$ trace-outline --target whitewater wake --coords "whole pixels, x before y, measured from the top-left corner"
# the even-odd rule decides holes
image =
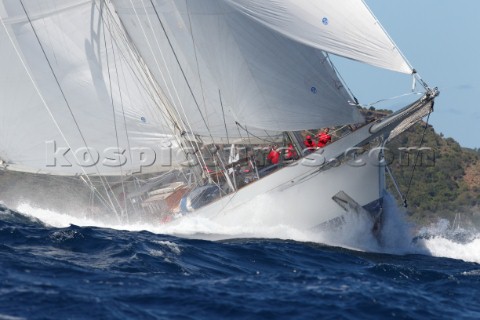
[[[427,227],[421,228],[417,237],[418,241],[423,243],[428,249],[433,256],[446,257],[466,261],[480,263],[480,232],[473,227],[465,228],[452,226],[448,220],[442,219],[437,222]]]
[[[437,224],[415,231],[414,225],[408,223],[403,210],[397,206],[392,196],[386,194],[384,205],[384,226],[378,239],[370,232],[371,222],[368,218],[353,214],[347,215],[344,224],[341,229],[333,231],[324,230],[308,232],[280,224],[275,226],[262,226],[255,217],[255,213],[266,209],[270,200],[268,196],[262,197],[256,197],[251,205],[252,217],[251,222],[245,221],[235,226],[225,226],[204,217],[194,215],[186,216],[167,224],[154,224],[149,222],[121,223],[114,221],[98,221],[81,212],[76,212],[75,216],[35,207],[25,203],[18,206],[16,210],[24,215],[41,221],[46,225],[57,228],[62,228],[74,225],[84,227],[91,226],[131,231],[147,231],[158,234],[166,234],[180,237],[210,240],[220,240],[238,238],[270,238],[318,243],[369,252],[377,252],[401,255],[408,254],[417,254],[430,255],[480,263],[480,233],[475,230],[454,230],[446,220],[440,220]],[[292,210],[288,207],[284,210]]]

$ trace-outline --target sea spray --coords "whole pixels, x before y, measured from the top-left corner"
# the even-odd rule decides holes
[[[412,254],[410,253],[428,254],[428,250],[420,243],[415,243],[411,240],[414,238],[414,225],[409,222],[404,208],[400,207],[396,204],[395,198],[387,192],[384,197],[384,211],[383,226],[380,237],[380,241],[382,245],[381,251],[386,253],[399,254]]]
[[[25,203],[18,205],[17,211],[38,219],[50,226],[60,228],[71,225],[84,226],[92,226],[122,230],[136,231],[145,230],[159,234],[165,234],[188,238],[211,240],[220,240],[236,238],[271,238],[319,243],[365,251],[382,251],[382,242],[394,247],[392,237],[401,238],[402,234],[399,234],[398,222],[401,218],[394,216],[398,214],[392,204],[394,199],[388,199],[385,222],[386,226],[396,224],[392,228],[397,233],[388,232],[382,235],[381,240],[372,233],[372,219],[367,215],[359,214],[355,211],[345,213],[343,225],[336,227],[311,230],[301,230],[291,227],[280,219],[274,224],[267,224],[264,219],[274,217],[281,216],[279,212],[272,209],[271,201],[281,201],[282,213],[294,215],[303,208],[294,205],[285,199],[274,199],[271,195],[265,194],[256,197],[240,210],[234,210],[228,213],[228,223],[222,223],[215,219],[192,213],[184,215],[166,224],[149,221],[140,221],[133,223],[120,223],[114,219],[110,221],[99,219],[84,212],[78,211],[72,215],[35,207]],[[312,204],[304,203],[305,207]]]
[[[220,240],[240,238],[265,238],[289,240],[317,243],[369,252],[380,252],[400,255],[409,254],[420,254],[451,258],[480,263],[480,235],[479,230],[452,228],[447,220],[440,220],[436,223],[420,229],[416,235],[413,231],[415,227],[409,222],[403,209],[397,206],[392,195],[386,194],[384,200],[384,212],[383,227],[381,233],[377,236],[370,232],[372,220],[367,216],[351,212],[346,213],[343,225],[339,228],[306,231],[296,229],[282,223],[272,226],[262,225],[260,217],[269,209],[270,196],[262,195],[255,198],[248,207],[248,213],[252,219],[231,225],[223,225],[217,222],[199,215],[190,214],[167,224],[154,223],[150,221],[144,221],[128,224],[92,218],[80,211],[74,216],[36,207],[29,204],[21,204],[15,209],[30,219],[37,219],[49,226],[57,228],[62,228],[74,225],[84,227],[91,226],[121,230],[134,231],[146,230],[156,234],[166,234],[185,238],[209,240]],[[294,213],[302,208],[292,208],[285,200],[284,209]]]
[[[480,263],[480,232],[473,227],[465,228],[454,226],[447,220],[441,219],[438,221],[428,226],[421,228],[418,233],[416,240],[417,243],[422,243],[426,246],[433,256],[450,258],[473,262]]]

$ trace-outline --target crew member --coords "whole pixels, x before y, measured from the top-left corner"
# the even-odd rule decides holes
[[[288,160],[292,160],[297,158],[297,154],[292,144],[293,143],[289,143],[287,150],[286,148],[285,159]]]
[[[305,141],[304,139],[304,143],[305,147],[309,149],[310,150],[314,150],[315,148],[315,144],[310,135],[307,135]]]
[[[329,128],[325,128],[323,131],[318,134],[318,142],[317,146],[320,148],[322,148],[326,145],[331,142],[331,136],[329,133]]]
[[[280,154],[277,149],[277,147],[278,146],[274,145],[271,150],[267,157],[267,158],[271,163],[272,164],[278,164],[280,156]]]

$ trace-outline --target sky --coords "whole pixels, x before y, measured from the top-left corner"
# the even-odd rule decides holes
[[[480,0],[364,0],[410,63],[429,86],[439,88],[440,95],[435,102],[435,109],[429,120],[436,132],[455,139],[462,147],[480,148],[480,34]],[[411,90],[412,82],[411,77],[384,71],[355,65],[351,61],[340,65],[334,61],[347,84],[362,104],[376,101],[381,98],[393,97]],[[356,71],[351,75],[342,71],[346,66]],[[395,105],[387,109],[398,110]]]

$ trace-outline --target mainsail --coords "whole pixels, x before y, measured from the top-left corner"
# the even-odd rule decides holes
[[[280,132],[362,121],[350,96],[330,64],[324,52],[305,43],[287,36],[251,17],[229,1],[144,1],[114,0],[114,5],[132,40],[140,51],[150,69],[166,92],[171,93],[170,99],[177,109],[185,110],[192,122],[192,131],[203,136],[220,137],[246,135],[245,128],[257,135],[262,135],[260,129]],[[202,111],[204,119],[198,119],[199,111]]]

